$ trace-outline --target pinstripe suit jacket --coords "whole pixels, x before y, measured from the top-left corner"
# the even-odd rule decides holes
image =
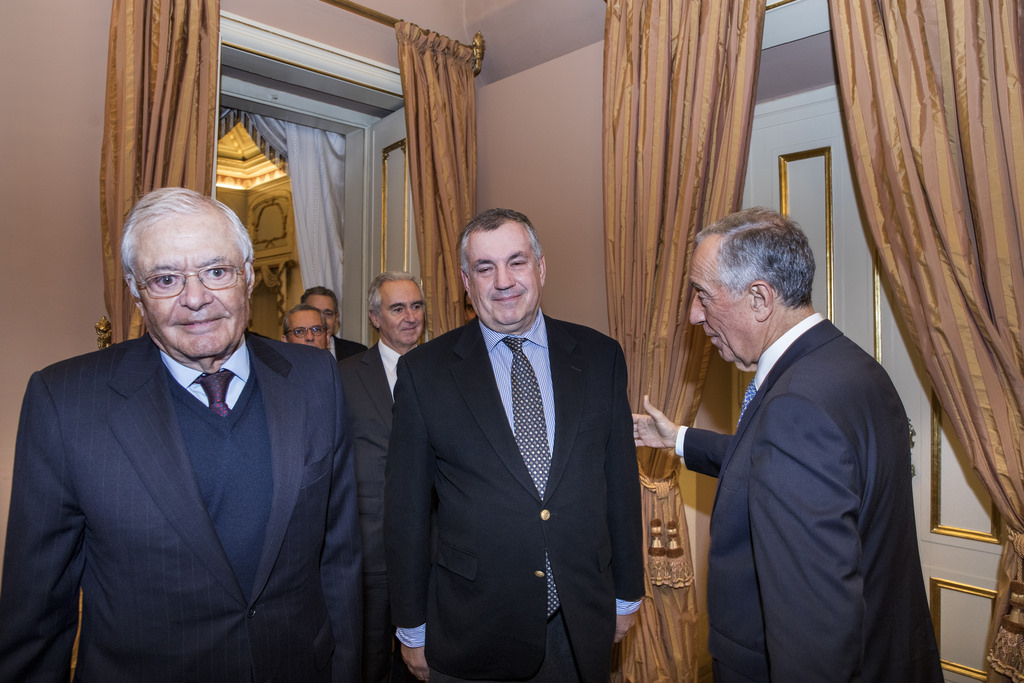
[[[360,559],[353,472],[348,438],[343,429],[343,401],[334,358],[315,349],[252,337],[248,339],[252,369],[265,405],[273,472],[273,496],[255,583],[249,592],[239,586],[205,508],[185,447],[169,392],[169,376],[152,341],[147,337],[58,363],[32,375],[24,401],[18,435],[0,607],[0,682],[67,680],[78,612],[78,588],[83,592],[82,625],[76,681],[350,681],[358,679],[360,644]]]

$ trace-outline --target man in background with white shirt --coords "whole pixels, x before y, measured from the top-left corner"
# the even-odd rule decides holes
[[[646,415],[633,415],[636,444],[675,449],[690,469],[719,479],[711,520],[708,579],[709,644],[716,683],[808,681],[941,682],[942,676],[924,588],[914,519],[908,418],[892,382],[879,364],[813,309],[810,292],[816,266],[806,237],[794,221],[770,209],[754,208],[728,216],[699,232],[692,264],[690,322],[702,327],[724,359],[755,376],[745,395],[735,435],[677,427],[645,399]]]
[[[424,304],[422,291],[412,275],[405,272],[388,271],[380,274],[371,283],[368,298],[368,317],[380,336],[379,342],[361,354],[347,358],[339,364],[349,417],[348,427],[354,446],[359,515],[363,544],[363,595],[364,599],[362,677],[363,683],[412,680],[395,640],[395,629],[391,620],[383,537],[383,498],[385,465],[392,425],[392,396],[399,357],[418,344],[424,326]]]

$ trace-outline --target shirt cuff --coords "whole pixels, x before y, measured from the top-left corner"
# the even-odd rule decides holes
[[[396,635],[400,642],[408,647],[413,648],[423,647],[425,643],[425,631],[426,627],[424,623],[418,627],[410,628],[396,628]]]
[[[686,426],[680,426],[676,438],[675,451],[676,455],[682,457],[684,454],[684,450],[683,446],[684,442],[684,438],[687,428]]]
[[[627,615],[636,612],[640,607],[642,603],[642,600],[638,601],[627,601],[619,599],[616,599],[616,615]]]

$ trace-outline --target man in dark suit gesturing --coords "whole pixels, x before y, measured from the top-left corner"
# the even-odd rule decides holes
[[[631,625],[643,594],[640,494],[623,355],[617,342],[591,329],[544,317],[539,306],[547,268],[537,235],[526,215],[494,208],[475,217],[461,233],[460,250],[463,280],[479,318],[409,352],[399,361],[392,436],[386,464],[385,535],[393,615],[410,669],[418,678],[439,683],[464,680],[603,681],[608,679],[612,646]],[[436,547],[431,553],[431,490],[437,490]]]
[[[148,329],[148,335],[48,367],[30,378],[19,426],[0,609],[0,681],[68,681],[81,587],[82,607],[76,679],[91,681],[352,681],[358,678],[360,642],[360,556],[350,444],[343,427],[343,399],[335,361],[320,350],[244,335],[253,283],[253,249],[245,228],[227,206],[191,191],[177,188],[153,191],[141,200],[127,217],[121,249],[125,275]]]
[[[392,425],[393,390],[399,358],[417,345],[423,330],[424,306],[422,291],[412,275],[405,272],[388,271],[380,274],[371,282],[368,295],[368,317],[380,334],[379,342],[363,353],[346,359],[339,364],[348,414],[348,429],[353,442],[363,553],[363,683],[383,683],[412,680],[395,644],[395,629],[392,624],[384,547],[383,524],[385,465]]]
[[[690,277],[695,292],[689,322],[702,325],[723,358],[745,371],[757,371],[746,394],[735,436],[677,427],[645,399],[646,416],[634,415],[637,445],[675,448],[690,469],[719,479],[711,520],[708,585],[709,644],[716,683],[815,681],[906,683],[943,680],[925,594],[914,521],[908,420],[896,389],[880,365],[814,310],[810,301],[815,262],[806,238],[795,222],[769,209],[752,209],[726,217],[699,233]]]

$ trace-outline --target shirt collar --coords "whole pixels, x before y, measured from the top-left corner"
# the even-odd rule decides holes
[[[776,363],[790,346],[802,335],[812,327],[825,319],[820,313],[813,313],[802,320],[788,330],[766,349],[759,359],[754,379],[755,388],[759,388],[766,377]]]
[[[396,368],[400,354],[382,341],[378,341],[378,350],[381,356],[382,361],[386,367]]]
[[[243,382],[247,381],[250,371],[250,365],[247,345],[244,340],[220,368],[229,370]],[[162,361],[176,381],[183,387],[188,387],[198,379],[203,373],[198,370],[188,367],[178,362],[161,350],[160,353]]]
[[[489,328],[480,321],[480,327],[483,334],[485,345],[489,353],[507,336],[520,336],[543,348],[547,348],[547,336],[543,313],[538,308],[538,313],[534,322],[528,330],[522,335],[510,335],[497,332]]]

